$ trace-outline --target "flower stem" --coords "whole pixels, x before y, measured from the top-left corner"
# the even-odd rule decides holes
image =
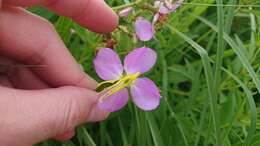
[[[136,0],[135,2],[129,3],[122,5],[114,7],[111,9],[116,10],[123,9],[124,8],[133,6],[138,4],[142,2],[144,0]]]

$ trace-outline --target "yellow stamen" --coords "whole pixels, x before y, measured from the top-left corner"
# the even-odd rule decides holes
[[[112,84],[116,82],[118,80],[106,80],[108,81],[104,81],[98,84],[97,87],[98,88],[105,84],[109,83]]]
[[[107,97],[112,95],[126,87],[127,87],[133,83],[140,75],[139,71],[138,73],[123,76],[121,79],[117,80],[114,80],[106,81],[99,84],[102,85],[106,83],[116,83],[111,86],[106,88],[98,94],[102,95],[101,96],[99,100],[101,102]]]

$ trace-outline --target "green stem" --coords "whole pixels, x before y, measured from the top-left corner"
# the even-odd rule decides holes
[[[254,8],[260,7],[260,5],[256,5],[252,4],[248,5],[244,4],[235,5],[229,4],[223,5],[225,4],[216,4],[202,3],[189,3],[183,2],[182,5],[188,5],[201,6],[205,6],[216,7],[220,6],[225,7],[256,7]]]
[[[219,7],[221,6],[224,7],[249,7],[260,8],[260,5],[254,4],[242,4],[238,5],[226,4],[227,5],[221,4],[217,4],[201,3],[194,3],[184,2],[180,4],[184,5],[188,5],[201,6]],[[114,7],[111,9],[116,10],[122,9],[124,8],[133,6],[138,4],[144,1],[142,0],[136,0],[135,2],[129,3],[122,5]]]
[[[129,3],[122,5],[114,7],[111,9],[116,10],[123,9],[124,8],[133,6],[138,4],[142,2],[144,0],[136,0],[135,2]]]

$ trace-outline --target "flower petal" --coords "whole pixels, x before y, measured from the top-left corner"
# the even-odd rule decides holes
[[[133,8],[132,7],[128,7],[120,11],[118,15],[121,17],[127,17],[132,11],[133,13]]]
[[[161,96],[159,90],[153,81],[148,78],[138,78],[131,87],[131,93],[133,101],[138,107],[144,110],[152,110],[159,106]]]
[[[103,79],[104,80],[114,80],[119,79],[123,72],[123,67],[120,59],[117,53],[112,50],[113,49],[107,48],[103,48],[99,50],[95,59],[94,58],[94,63],[95,69],[99,77]]]
[[[159,13],[163,14],[167,14],[171,12],[170,11],[166,6],[165,8],[164,2],[158,0],[154,2],[154,6],[159,9],[159,11],[158,9]]]
[[[126,88],[123,89],[115,93],[110,96],[106,97],[103,101],[99,102],[98,105],[100,108],[109,112],[113,112],[116,111],[120,109],[126,105],[128,101],[128,92]]]
[[[153,26],[156,24],[160,17],[160,15],[161,14],[157,13],[153,16],[153,21],[152,22]]]
[[[128,54],[125,58],[124,63],[124,68],[128,75],[129,74],[133,74],[139,72],[139,73],[143,73],[148,71],[153,67],[156,62],[157,56],[156,52],[151,49],[147,47],[141,47],[143,48],[139,48],[135,49]]]
[[[135,22],[135,31],[138,38],[142,41],[148,41],[152,39],[154,35],[154,31],[152,23],[142,17],[138,17]]]
[[[172,4],[172,6],[170,10],[170,13],[176,11],[176,9],[178,9],[181,5],[181,3],[174,3],[176,4]]]
[[[154,7],[156,8],[158,8],[164,3],[159,0],[155,0],[154,3]]]
[[[161,7],[160,5],[159,12],[159,13],[164,14],[169,14],[171,11],[172,10],[168,8],[163,5]]]

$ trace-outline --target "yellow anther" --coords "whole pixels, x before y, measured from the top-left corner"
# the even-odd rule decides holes
[[[112,95],[121,90],[131,85],[140,75],[139,71],[138,73],[123,76],[121,79],[117,80],[103,81],[105,82],[100,83],[100,85],[102,85],[106,83],[116,83],[112,85],[111,86],[106,88],[98,94],[102,95],[101,96],[99,100],[101,102],[107,97]]]

